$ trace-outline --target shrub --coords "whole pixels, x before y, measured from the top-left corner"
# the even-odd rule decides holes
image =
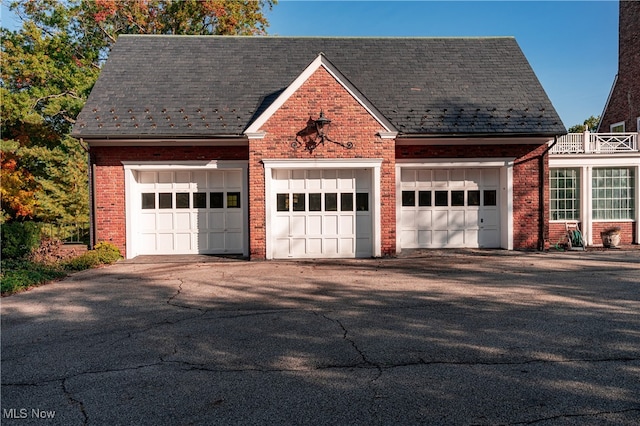
[[[106,242],[102,242],[95,245],[94,250],[89,251],[64,263],[63,265],[64,269],[75,271],[83,270],[95,267],[104,264],[111,264],[122,258],[119,249],[112,244]]]
[[[2,246],[1,253],[3,258],[8,259],[19,259],[28,255],[40,245],[41,229],[37,223],[33,222],[14,222],[4,223],[1,228],[1,240]]]

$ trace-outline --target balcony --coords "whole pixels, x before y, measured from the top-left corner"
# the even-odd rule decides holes
[[[591,133],[587,131],[583,133],[571,133],[558,138],[558,142],[554,145],[550,152],[551,155],[574,154],[611,154],[638,153],[638,133]]]

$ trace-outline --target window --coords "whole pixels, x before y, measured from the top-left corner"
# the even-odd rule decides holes
[[[310,193],[309,196],[309,211],[321,211],[321,204],[322,194],[318,193]]]
[[[367,193],[356,193],[356,210],[359,211],[369,211],[369,194]]]
[[[193,192],[192,197],[193,208],[206,208],[206,193],[194,193]]]
[[[402,206],[415,206],[415,191],[402,191]]]
[[[142,193],[142,209],[155,209],[155,193]]]
[[[579,181],[579,170],[567,168],[550,169],[550,220],[579,220],[580,214],[579,206],[580,202],[579,197],[580,192]]]
[[[305,211],[305,194],[303,193],[294,193],[293,196],[293,211]]]
[[[289,194],[287,193],[281,193],[277,194],[277,211],[289,211]]]
[[[351,193],[342,193],[341,196],[341,211],[353,211],[353,194]]]
[[[238,192],[228,192],[227,195],[227,208],[240,208],[240,193]]]
[[[213,192],[211,193],[210,194],[210,208],[223,208],[224,206],[224,194],[221,192]]]
[[[337,211],[337,194],[335,193],[326,193],[325,196],[325,211]]]
[[[435,206],[448,206],[448,191],[435,191]]]
[[[181,209],[188,209],[190,205],[189,201],[190,199],[190,194],[188,193],[176,193],[176,208]]]
[[[625,122],[623,121],[621,122],[615,123],[610,126],[610,132],[615,133],[624,133],[625,131]]]
[[[480,191],[478,190],[472,190],[468,191],[468,206],[480,206]]]
[[[484,201],[483,205],[486,206],[496,206],[497,204],[497,191],[495,190],[484,190],[483,193],[483,201]]]
[[[159,208],[162,209],[169,209],[173,208],[173,201],[172,203],[173,194],[171,193],[160,193],[158,194],[159,200]]]
[[[431,206],[432,201],[431,198],[431,191],[419,191],[419,196],[418,205],[422,207]]]
[[[635,185],[635,178],[633,168],[594,168],[592,178],[592,203],[593,219],[598,220],[608,220],[633,219],[635,213],[634,209],[635,203],[634,195]]]
[[[464,206],[464,191],[461,191],[457,190],[455,191],[451,191],[451,205],[454,206]]]

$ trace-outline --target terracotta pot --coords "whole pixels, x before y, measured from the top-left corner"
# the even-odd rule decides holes
[[[603,246],[606,248],[614,248],[619,246],[620,242],[620,237],[621,237],[619,232],[602,232],[601,235]]]

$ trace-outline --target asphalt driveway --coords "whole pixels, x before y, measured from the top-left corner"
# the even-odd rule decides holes
[[[215,258],[142,258],[75,274],[65,280],[2,299],[2,424],[118,425],[263,424],[327,424],[338,425],[437,424],[636,425],[640,423],[640,251],[610,251],[599,252],[525,253],[495,251],[433,251],[392,259],[329,261],[254,262]]]

